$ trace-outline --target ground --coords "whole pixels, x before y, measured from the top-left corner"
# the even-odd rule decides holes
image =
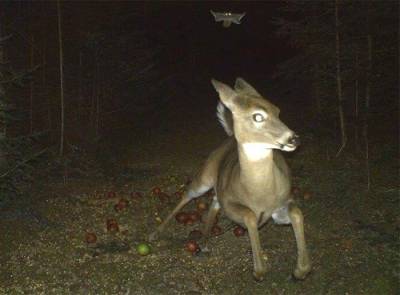
[[[38,179],[26,194],[0,210],[0,294],[375,294],[399,294],[399,234],[397,166],[393,159],[396,155],[396,146],[372,143],[371,190],[367,191],[363,157],[346,150],[338,159],[334,157],[336,147],[327,145],[313,133],[305,114],[300,114],[289,104],[282,109],[282,119],[302,136],[302,144],[298,151],[285,155],[292,169],[294,186],[300,188],[295,197],[304,214],[306,238],[314,269],[304,281],[294,281],[291,276],[296,262],[296,245],[291,227],[274,225],[271,221],[259,231],[269,272],[261,283],[253,280],[251,249],[248,236],[236,237],[232,232],[233,224],[223,215],[218,218],[223,232],[210,240],[211,252],[194,255],[186,251],[184,246],[191,231],[200,228],[200,223],[185,226],[173,221],[159,241],[150,243],[152,253],[141,257],[136,250],[138,243],[147,242],[147,236],[179,201],[175,194],[195,172],[207,156],[226,136],[218,124],[211,107],[202,107],[196,101],[186,101],[168,108],[166,112],[152,117],[153,124],[109,136],[96,154],[93,170],[56,172]],[[109,232],[106,227],[106,220],[115,218],[119,226],[119,232]],[[171,197],[161,200],[150,191],[157,186]],[[121,197],[128,200],[128,206],[117,212],[114,207]],[[94,243],[86,243],[86,233],[94,233],[98,240]],[[185,211],[195,210],[195,205],[191,203]],[[132,196],[132,192],[140,192],[142,197]],[[209,202],[209,197],[203,196],[204,201]]]

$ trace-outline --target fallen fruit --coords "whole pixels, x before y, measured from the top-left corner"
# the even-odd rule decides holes
[[[185,225],[193,225],[194,223],[194,222],[189,216],[185,222]]]
[[[141,193],[139,192],[132,192],[131,195],[131,199],[139,199],[143,197]]]
[[[116,198],[116,193],[112,191],[111,191],[107,193],[107,197],[111,199],[112,198]]]
[[[175,218],[178,223],[185,224],[188,219],[188,214],[184,212],[181,212],[177,214],[176,213]]]
[[[110,233],[111,232],[119,231],[119,227],[117,221],[114,219],[107,219],[106,223],[107,227],[107,229]]]
[[[123,209],[119,204],[118,202],[115,206],[114,204],[114,210],[117,211],[117,212],[122,210]]]
[[[237,237],[243,236],[245,234],[245,230],[244,228],[240,226],[236,226],[233,231],[234,235]]]
[[[303,196],[304,200],[308,200],[312,197],[312,193],[308,191],[305,191]]]
[[[294,186],[293,188],[292,186],[292,193],[294,196],[298,196],[299,195],[301,191],[300,191],[299,187]]]
[[[151,251],[151,249],[149,245],[145,243],[141,243],[136,246],[137,253],[138,252],[140,255],[144,256],[148,255]]]
[[[161,189],[159,187],[155,187],[152,189],[152,193],[155,195],[157,195],[161,193]]]
[[[194,223],[200,220],[201,217],[199,213],[195,211],[190,212],[188,214],[188,218]]]
[[[222,232],[222,231],[221,227],[217,225],[213,225],[212,229],[211,230],[212,234],[216,236],[221,234]]]
[[[116,211],[120,211],[126,209],[126,208],[128,205],[129,204],[127,200],[125,199],[120,199],[118,203],[114,206],[114,208]]]
[[[191,240],[187,242],[186,241],[185,248],[188,252],[189,252],[193,254],[195,254],[200,251],[200,248],[196,241]]]
[[[208,204],[202,201],[199,201],[197,204],[197,208],[199,212],[203,212],[207,210],[208,208]]]
[[[93,233],[89,232],[87,233],[86,234],[85,239],[88,244],[91,244],[96,242],[97,240],[97,236]]]

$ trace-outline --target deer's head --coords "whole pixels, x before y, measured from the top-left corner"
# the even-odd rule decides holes
[[[213,79],[212,83],[218,93],[222,103],[231,111],[233,118],[233,124],[234,136],[239,143],[250,149],[257,151],[272,149],[277,149],[285,151],[294,151],[299,144],[299,137],[282,122],[279,117],[280,109],[264,98],[249,84],[241,78],[237,78],[233,89],[227,85]]]

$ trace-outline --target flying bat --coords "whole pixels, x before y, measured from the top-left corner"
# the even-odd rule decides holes
[[[210,9],[210,13],[214,16],[215,22],[223,22],[223,27],[227,28],[232,24],[230,23],[241,24],[241,20],[245,15],[246,14],[245,12],[241,13],[221,12],[215,12],[211,10]]]

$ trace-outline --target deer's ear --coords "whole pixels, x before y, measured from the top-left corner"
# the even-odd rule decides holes
[[[239,92],[243,92],[249,94],[257,96],[261,96],[255,89],[254,87],[253,87],[247,82],[242,78],[238,77],[236,80],[234,87],[235,90]]]
[[[276,113],[278,117],[280,113],[280,110],[277,106],[276,109]]]
[[[237,94],[232,88],[225,84],[214,79],[212,79],[211,82],[215,89],[218,93],[222,103],[232,111],[232,109],[234,106],[234,99],[237,95]]]

